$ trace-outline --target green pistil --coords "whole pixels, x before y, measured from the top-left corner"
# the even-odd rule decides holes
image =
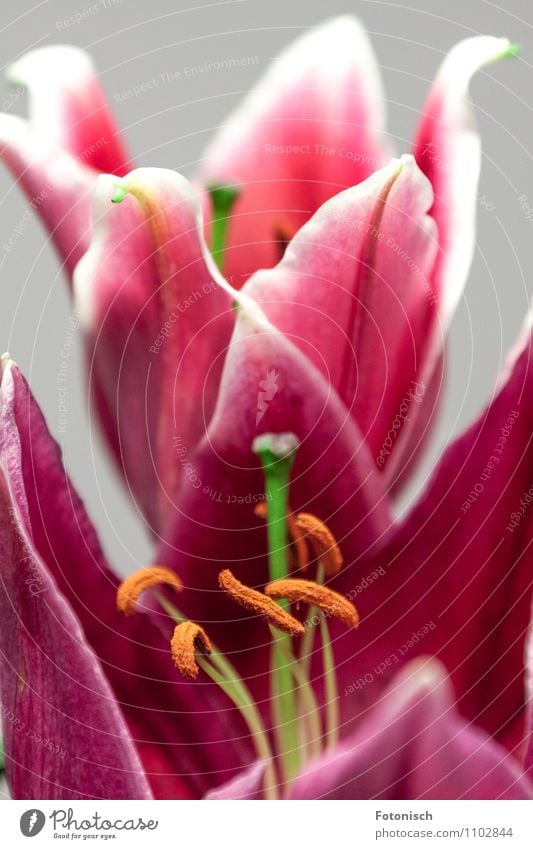
[[[115,193],[111,199],[111,202],[117,204],[122,202],[125,198],[127,194],[127,190],[123,184],[117,182],[115,189]]]
[[[213,210],[212,231],[211,250],[213,257],[221,272],[223,271],[224,261],[224,254],[227,241],[228,227],[230,216],[233,206],[240,194],[240,187],[236,185],[212,184],[207,186],[207,190],[210,196]]]
[[[287,577],[287,518],[289,477],[299,440],[293,433],[277,434],[264,434],[254,440],[252,450],[260,457],[264,471],[267,512],[267,533],[269,553],[269,568],[270,582]],[[282,633],[272,645],[271,660],[271,693],[274,709],[275,730],[279,755],[285,780],[289,781],[297,772],[300,762],[300,754],[298,742],[298,724],[292,672],[287,660],[287,654],[292,655],[291,637]],[[288,610],[289,603],[281,600],[281,606]]]
[[[212,642],[211,644],[212,651],[208,658],[199,653],[195,656],[197,663],[213,682],[218,685],[238,709],[250,732],[258,758],[265,763],[265,777],[264,781],[266,798],[272,800],[278,798],[278,783],[274,759],[268,736],[263,724],[262,719],[251,694],[236,670],[227,658]],[[187,617],[161,593],[156,591],[155,594],[161,606],[176,624],[186,621]]]

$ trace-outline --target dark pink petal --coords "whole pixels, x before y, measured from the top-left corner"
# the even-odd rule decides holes
[[[425,404],[425,386],[419,382],[423,373],[428,330],[434,325],[437,303],[431,276],[438,242],[434,222],[427,213],[433,202],[431,187],[411,156],[391,163],[359,185],[339,194],[327,202],[295,236],[280,263],[274,269],[257,272],[246,285],[245,292],[259,302],[271,321],[303,351],[338,393],[356,421],[380,470],[386,470],[391,457],[398,453]],[[434,399],[429,392],[427,400],[433,407]]]
[[[395,678],[354,734],[304,771],[296,780],[291,789],[291,798],[298,799],[529,799],[533,798],[533,786],[523,773],[517,761],[483,732],[463,720],[455,708],[452,691],[443,668],[433,659],[421,659],[411,664]]]
[[[43,799],[52,798],[153,798],[119,706],[98,660],[86,641],[79,621],[51,578],[27,531],[30,526],[29,508],[19,466],[20,446],[9,397],[14,392],[10,365],[5,365],[2,383],[2,474],[0,478],[0,531],[2,538],[0,569],[0,685],[7,774],[13,798]]]
[[[375,58],[365,32],[355,18],[342,16],[330,20],[299,38],[283,52],[236,111],[224,124],[207,149],[200,169],[199,182],[239,182],[243,193],[235,207],[235,216],[232,220],[226,268],[233,285],[239,288],[250,274],[258,268],[273,266],[281,256],[284,244],[325,201],[340,190],[359,183],[387,159],[383,142],[384,100]]]
[[[71,45],[42,46],[26,54],[8,68],[7,75],[10,82],[28,88],[29,98],[29,119],[33,129],[45,139],[56,144],[84,164],[98,171],[122,175],[131,168],[131,163],[89,54]]]
[[[264,771],[265,773],[265,764],[262,762],[255,762],[244,770],[231,781],[211,791],[206,795],[205,799],[212,800],[261,799]]]
[[[529,625],[533,579],[533,511],[528,507],[533,461],[533,379],[531,334],[528,329],[506,370],[496,396],[476,423],[447,449],[424,494],[380,557],[342,572],[336,585],[354,598],[363,620],[355,641],[340,635],[335,646],[345,687],[358,694],[363,707],[375,699],[375,690],[406,660],[421,652],[439,655],[450,672],[463,714],[513,749],[523,749],[525,641]]]
[[[92,245],[75,272],[75,298],[87,344],[88,365],[92,389],[108,439],[122,467],[128,484],[155,534],[161,532],[166,518],[173,510],[173,499],[182,469],[179,459],[179,444],[173,441],[178,433],[190,450],[202,435],[213,411],[224,355],[234,320],[231,298],[221,285],[221,278],[202,240],[199,204],[191,185],[177,173],[161,169],[139,169],[120,181],[108,176],[100,176],[95,201],[95,230]],[[110,201],[117,192],[128,193],[118,206]]]
[[[252,756],[250,741],[235,711],[216,687],[204,681],[193,684],[183,681],[174,670],[169,655],[170,623],[155,624],[143,611],[128,619],[118,613],[116,607],[117,578],[109,569],[90,521],[62,466],[59,448],[49,435],[41,414],[19,370],[13,364],[5,362],[1,390],[1,462],[16,504],[26,501],[27,511],[22,518],[24,531],[43,571],[59,598],[65,599],[81,626],[123,712],[155,796],[162,798],[178,798],[203,795],[206,791],[232,777]],[[30,606],[33,599],[22,597],[21,601]],[[12,638],[1,630],[0,637]],[[66,668],[62,662],[58,673]],[[56,704],[52,693],[50,703]]]
[[[525,651],[526,678],[525,682],[526,700],[525,732],[524,735],[524,763],[530,777],[533,776],[533,614],[532,616]],[[528,493],[533,501],[533,490]]]
[[[30,203],[42,220],[51,236],[69,277],[77,263],[89,245],[91,230],[91,215],[92,197],[95,181],[95,173],[91,168],[75,159],[62,148],[32,128],[31,124],[15,116],[0,114],[0,156],[24,191]]]

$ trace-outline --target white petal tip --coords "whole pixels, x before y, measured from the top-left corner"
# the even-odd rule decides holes
[[[6,68],[6,78],[13,85],[31,86],[37,84],[44,84],[53,79],[63,79],[70,84],[75,84],[94,74],[94,67],[91,57],[83,50],[72,45],[63,44],[40,47],[25,54]]]

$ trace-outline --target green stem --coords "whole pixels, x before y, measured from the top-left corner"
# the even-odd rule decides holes
[[[255,439],[252,448],[262,461],[264,472],[267,509],[267,532],[269,555],[269,573],[270,581],[280,580],[288,575],[287,558],[287,518],[289,476],[298,442],[294,434],[264,434]],[[297,773],[300,762],[296,702],[292,684],[293,678],[290,667],[286,661],[287,652],[292,655],[292,645],[290,635],[282,634],[273,644],[271,651],[271,696],[273,707],[275,734],[284,780],[289,781]],[[289,604],[285,600],[280,602],[281,606],[288,610]]]
[[[278,799],[278,781],[275,768],[275,761],[268,737],[258,710],[250,692],[240,677],[236,669],[220,650],[212,643],[212,652],[210,656],[210,662],[201,655],[197,654],[196,659],[199,665],[213,681],[219,685],[240,712],[250,732],[258,758],[265,762],[265,794],[268,799]],[[183,613],[157,590],[155,595],[162,607],[177,624],[187,620]]]
[[[207,187],[211,200],[213,209],[211,251],[214,259],[222,273],[224,262],[224,253],[227,241],[228,228],[230,216],[232,208],[240,193],[240,187],[236,186],[219,184],[212,184]]]

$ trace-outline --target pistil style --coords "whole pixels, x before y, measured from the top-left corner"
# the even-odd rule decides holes
[[[299,441],[293,433],[271,434],[267,433],[256,438],[251,448],[260,458],[263,466],[267,509],[267,530],[270,580],[274,581],[288,577],[287,554],[288,549],[286,516],[288,511],[288,498],[289,478]],[[273,645],[271,653],[271,694],[275,716],[275,726],[278,748],[285,780],[290,781],[297,771],[300,763],[296,702],[292,686],[292,675],[282,647],[291,650],[290,637],[283,637]],[[280,605],[287,610],[289,604],[283,600]]]

